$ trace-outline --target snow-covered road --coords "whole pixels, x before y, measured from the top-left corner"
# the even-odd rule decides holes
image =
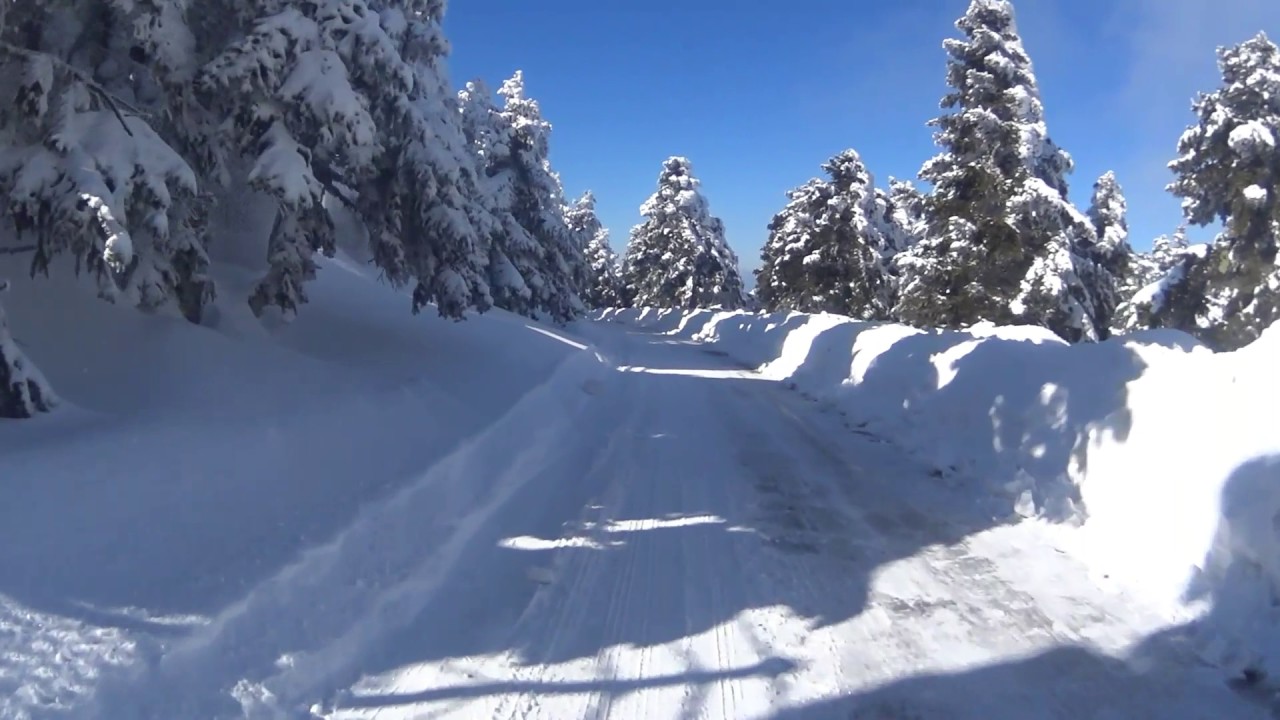
[[[366,511],[334,541],[309,553],[138,673],[112,679],[98,693],[100,717],[204,717],[223,712],[258,717],[400,718],[839,718],[917,720],[968,718],[1266,718],[1266,711],[1224,686],[1214,670],[1198,667],[1160,618],[1126,598],[1095,587],[1080,565],[1053,545],[1054,531],[1036,522],[1004,525],[890,444],[848,427],[839,415],[698,346],[622,326],[596,322],[579,329],[613,367],[560,373],[483,435],[383,505]],[[219,704],[233,685],[240,704]]]

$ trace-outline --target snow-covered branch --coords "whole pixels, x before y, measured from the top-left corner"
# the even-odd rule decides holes
[[[59,401],[47,382],[26,356],[10,334],[4,309],[0,305],[0,418],[22,419],[32,417],[39,413],[51,411]],[[8,281],[0,281],[0,295],[9,289]]]
[[[0,53],[31,60],[42,59],[51,63],[60,70],[72,76],[79,82],[83,84],[88,91],[114,114],[128,135],[133,136],[133,132],[129,127],[120,108],[124,108],[134,115],[146,117],[145,113],[112,93],[95,81],[85,72],[49,54],[20,47],[0,39]]]

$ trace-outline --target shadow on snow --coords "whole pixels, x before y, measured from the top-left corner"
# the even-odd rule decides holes
[[[693,403],[714,383],[738,397],[743,413],[783,413],[790,419],[778,433],[738,416],[722,417],[725,446],[735,448],[728,492],[691,495],[699,472],[717,469],[666,463],[656,477],[632,477],[627,492],[644,483],[669,490],[653,493],[644,518],[606,517],[606,500],[593,496],[600,486],[568,457],[552,463],[510,503],[512,510],[473,542],[414,621],[360,668],[370,674],[446,659],[514,652],[524,664],[553,664],[594,657],[613,646],[654,647],[706,632],[754,608],[783,607],[817,625],[835,625],[865,611],[875,570],[934,545],[952,545],[1005,521],[1009,513],[975,501],[971,488],[945,486],[930,476],[932,468],[905,457],[889,443],[850,432],[834,443],[844,422],[835,412],[821,413],[792,393],[737,373],[734,361],[713,352],[662,350],[636,358],[615,358],[619,365],[668,372],[643,372],[645,386]],[[1032,345],[1012,354],[997,341],[982,343],[953,361],[957,378],[999,375],[999,394],[988,386],[941,382],[935,357],[968,341],[968,335],[905,336],[875,360],[862,387],[905,386],[904,408],[965,406],[975,414],[951,420],[982,442],[992,466],[1037,475],[1037,504],[1062,517],[1076,500],[1053,473],[1071,458],[1087,463],[1082,438],[1090,428],[1126,436],[1130,421],[1123,385],[1142,373],[1142,362],[1119,342],[1067,353],[1051,345]],[[905,720],[997,716],[1015,703],[1020,717],[1080,717],[1109,711],[1106,699],[1066,690],[1096,684],[1120,694],[1143,679],[1142,658],[1178,654],[1181,629],[1149,640],[1134,657],[1121,661],[1075,646],[959,674],[912,677],[872,691],[782,712],[775,717]],[[751,666],[723,671],[699,671],[635,680],[606,679],[576,682],[496,682],[347,700],[347,707],[379,707],[511,693],[600,693],[610,697],[668,685],[704,686],[726,679],[782,676],[793,669],[792,659],[773,657]],[[665,563],[682,584],[648,589],[646,623],[617,624],[604,617],[625,587],[591,587],[591,554],[639,552],[636,534],[645,533],[644,562]],[[758,556],[789,583],[754,583],[716,594],[720,602],[689,602],[690,594],[707,595],[716,579],[688,575],[704,567],[683,556],[686,548],[723,552],[724,564]],[[57,586],[36,587],[30,572],[0,574],[0,593],[11,593],[48,611],[157,634],[174,632],[83,606]],[[677,450],[700,447],[708,439],[690,436],[688,423],[659,421],[624,443],[646,457],[676,457]],[[795,379],[831,371],[816,364],[834,362],[847,370],[853,325],[821,332]],[[540,557],[551,568],[574,565],[584,586],[539,588],[527,574]],[[593,540],[582,547],[551,543],[544,549],[503,547],[503,541],[518,536],[554,541],[566,534]],[[551,603],[556,626],[527,627],[530,603]],[[1244,467],[1231,486],[1275,481],[1273,463],[1260,472]],[[1198,591],[1229,598],[1239,573]],[[1091,352],[1108,374],[1071,372]],[[586,507],[600,511],[565,529],[559,522]],[[551,488],[564,495],[542,506],[531,494]],[[650,344],[688,345],[674,339],[647,335]],[[557,630],[567,622],[577,623],[569,637]],[[1048,436],[1024,428],[1056,427]],[[357,678],[334,678],[335,689]],[[138,559],[114,557],[110,563],[127,564]],[[127,517],[116,531],[131,532]]]
[[[793,418],[782,433],[767,433],[739,416],[721,417],[733,442],[735,475],[727,493],[692,497],[686,492],[654,493],[647,524],[627,518],[600,517],[566,528],[566,536],[585,540],[558,544],[543,518],[518,518],[504,533],[546,539],[545,549],[510,550],[478,542],[463,567],[506,568],[483,578],[461,570],[448,586],[480,602],[463,605],[446,600],[431,602],[405,634],[416,642],[392,645],[365,671],[371,674],[452,658],[513,652],[524,665],[549,665],[594,657],[615,646],[651,647],[702,634],[754,608],[784,607],[818,627],[847,621],[867,609],[875,570],[934,545],[949,546],[1006,521],[1010,514],[974,501],[972,488],[946,486],[890,444],[852,433],[833,444],[844,421],[780,389],[725,371],[733,364],[720,353],[690,350],[635,359],[633,367],[647,369],[647,388],[694,403],[710,382],[741,397],[743,412],[779,412]],[[1118,342],[1082,349],[1064,361],[1061,347],[1030,345],[1011,362],[995,341],[981,344],[955,361],[956,377],[996,373],[1002,392],[955,382],[940,388],[933,356],[968,341],[964,335],[907,336],[878,358],[868,372],[867,386],[874,387],[881,375],[919,378],[906,402],[962,401],[989,411],[955,421],[987,429],[986,442],[995,465],[1045,474],[1050,466],[1087,462],[1085,434],[1100,431],[1126,437],[1131,423],[1124,386],[1144,370],[1141,360]],[[864,694],[780,712],[777,717],[922,720],[926,718],[995,717],[1015,706],[1017,717],[1165,717],[1152,708],[1134,707],[1128,695],[1153,697],[1152,686],[1170,680],[1143,670],[1170,661],[1187,666],[1186,638],[1195,628],[1176,628],[1149,639],[1129,658],[1117,659],[1074,645],[963,673],[913,677]],[[678,676],[629,681],[495,683],[351,700],[351,707],[386,706],[489,694],[625,693],[672,683],[697,685],[733,677],[784,675],[789,658],[773,658],[761,666],[719,674],[693,671]],[[684,584],[646,588],[644,623],[616,624],[608,618],[630,599],[617,595],[630,587],[592,585],[591,554],[641,552],[630,535],[646,533],[643,562],[667,564],[666,577],[684,577]],[[685,550],[703,546],[729,564],[760,555],[785,582],[711,590],[724,577],[699,577]],[[532,553],[552,563],[552,551],[582,579],[579,586],[538,591],[525,575]],[[690,427],[676,423],[630,439],[642,455],[653,457],[708,440],[679,436]],[[1220,717],[1234,697],[1222,683],[1223,696],[1191,697],[1186,686],[1159,690],[1193,717]],[[668,462],[656,476],[630,478],[628,482],[692,489],[702,468]],[[849,352],[852,328],[841,326],[816,336],[813,359]],[[1037,484],[1037,502],[1050,513],[1066,512],[1078,498],[1049,496],[1063,488]],[[1109,374],[1071,372],[1068,360],[1077,363],[1090,352]],[[538,616],[541,627],[522,627],[532,602],[551,610]],[[1054,435],[1016,434],[1045,424],[1059,429]],[[689,602],[689,593],[727,598],[729,602]],[[649,335],[652,345],[689,345],[678,340]],[[593,497],[575,499],[601,512]],[[1032,446],[1043,465],[1028,463]],[[797,375],[822,369],[801,367]]]

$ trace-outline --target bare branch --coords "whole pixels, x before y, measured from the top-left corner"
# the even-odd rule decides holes
[[[25,245],[27,246],[4,247],[0,247],[0,255],[14,255],[29,252],[34,252],[39,249],[37,245]]]
[[[118,106],[116,99],[104,90],[98,87],[90,86],[89,88],[115,115],[125,131],[130,137],[134,136]]]

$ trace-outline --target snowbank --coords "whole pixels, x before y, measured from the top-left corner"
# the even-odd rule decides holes
[[[1026,327],[976,328],[968,332],[925,332],[898,325],[865,323],[830,315],[625,310],[600,313],[599,318],[704,343],[842,412],[854,431],[886,438],[932,462],[940,479],[972,490],[971,497],[994,512],[1063,521],[1063,543],[1094,567],[1100,582],[1116,582],[1183,619],[1204,618],[1193,625],[1203,658],[1234,671],[1253,664],[1280,674],[1280,436],[1271,417],[1280,400],[1275,368],[1280,365],[1280,326],[1240,352],[1215,354],[1180,332],[1148,331],[1094,345],[1069,346],[1044,329]]]
[[[96,299],[91,282],[75,280],[63,264],[47,279],[30,280],[20,262],[0,258],[0,276],[15,280],[5,299],[13,337],[59,392],[60,410],[31,420],[0,421],[0,626],[14,632],[0,632],[0,716],[22,718],[34,708],[65,708],[94,688],[102,668],[145,662],[157,639],[194,633],[207,638],[237,614],[235,602],[301,557],[414,488],[418,517],[408,525],[432,526],[424,508],[453,508],[452,500],[489,487],[461,488],[423,470],[465,453],[541,387],[562,395],[566,383],[591,380],[596,354],[568,334],[497,310],[461,323],[410,312],[410,299],[375,280],[366,265],[338,257],[323,264],[299,318],[287,325],[254,319],[243,300],[257,276],[221,264],[218,279],[226,301],[200,328],[178,317],[150,316]],[[438,537],[422,537],[411,551],[424,556]],[[545,416],[562,408],[543,406]]]

